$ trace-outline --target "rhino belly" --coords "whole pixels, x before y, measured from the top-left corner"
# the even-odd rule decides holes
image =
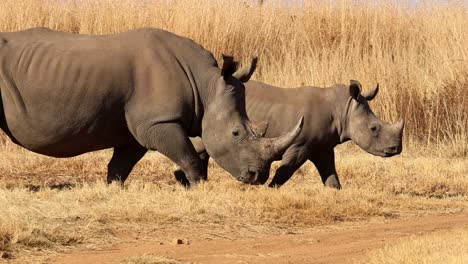
[[[59,137],[50,137],[52,136],[37,138],[16,138],[14,131],[12,134],[14,142],[23,147],[33,152],[53,157],[72,157],[89,152],[126,145],[130,143],[133,139],[130,133],[120,133],[120,135],[113,134],[108,136],[105,136],[99,133],[93,134],[85,133],[81,133],[69,135],[62,135]]]
[[[6,119],[6,126],[3,128],[15,143],[31,151],[45,155],[55,157],[70,157],[93,151],[114,147],[122,146],[130,143],[134,139],[126,126],[126,122],[120,118],[116,118],[116,115],[112,116],[97,116],[86,120],[82,118],[74,119],[72,117],[64,118],[58,118],[51,115],[47,117],[31,119],[20,115],[9,115]]]

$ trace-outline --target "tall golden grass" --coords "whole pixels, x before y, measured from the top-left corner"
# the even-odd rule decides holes
[[[429,1],[416,5],[394,4],[401,1],[363,1],[341,0],[325,2],[304,0],[299,4],[292,1],[254,1],[202,0],[198,1],[182,0],[173,1],[155,0],[138,1],[126,0],[117,1],[107,0],[3,0],[0,4],[0,31],[13,31],[39,26],[70,32],[88,34],[109,34],[142,27],[155,27],[165,29],[193,39],[207,48],[219,59],[222,53],[235,55],[242,59],[257,54],[260,59],[260,66],[254,78],[269,83],[288,87],[303,85],[327,86],[336,83],[346,83],[351,79],[360,80],[367,89],[379,82],[382,88],[374,107],[382,118],[393,121],[402,116],[406,118],[405,135],[408,143],[422,143],[428,146],[449,144],[455,155],[467,155],[468,118],[465,113],[468,108],[468,12],[462,1],[445,3]]]

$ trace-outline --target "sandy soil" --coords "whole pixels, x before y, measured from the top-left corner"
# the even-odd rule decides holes
[[[418,217],[412,217],[404,219],[393,219],[378,223],[345,224],[336,226],[316,228],[304,231],[300,234],[289,234],[245,239],[227,240],[229,239],[192,240],[183,244],[151,242],[144,242],[131,239],[107,249],[86,251],[76,251],[60,256],[51,262],[56,263],[78,264],[85,263],[117,263],[126,258],[148,254],[167,257],[191,263],[207,263],[211,264],[234,263],[349,263],[362,257],[367,251],[381,247],[387,244],[395,243],[405,237],[422,235],[437,231],[463,227],[468,227],[468,214],[452,214],[450,215],[438,215]]]

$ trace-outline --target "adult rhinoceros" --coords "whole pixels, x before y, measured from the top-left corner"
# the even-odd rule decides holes
[[[249,79],[255,68],[255,60],[251,65],[236,71],[236,62],[228,58],[221,71],[211,53],[189,39],[159,29],[141,29],[119,34],[98,36],[69,34],[41,28],[22,31],[9,33],[0,33],[0,55],[1,127],[14,142],[34,152],[55,157],[68,157],[107,148],[114,148],[113,156],[108,166],[108,182],[125,180],[134,166],[148,150],[157,150],[172,160],[186,172],[190,183],[195,183],[206,176],[206,169],[190,141],[188,136],[201,136],[207,152],[225,169],[240,180],[249,183],[268,176],[269,168],[274,156],[284,151],[301,131],[302,119],[292,132],[275,139],[260,139],[252,131],[245,111],[244,88],[243,83]]]
[[[361,84],[356,81],[351,81],[350,85],[338,84],[328,88],[306,87],[285,89],[250,80],[246,85],[246,95],[247,113],[254,120],[267,120],[266,136],[271,138],[284,132],[284,127],[290,125],[293,120],[301,116],[305,116],[305,125],[301,133],[283,155],[281,164],[269,186],[281,186],[292,176],[294,172],[308,160],[312,161],[318,170],[323,182],[327,186],[342,189],[335,167],[334,147],[346,141],[351,140],[363,149],[372,154],[384,157],[388,157],[402,153],[402,135],[404,123],[402,119],[397,124],[391,125],[377,118],[369,107],[368,101],[372,100],[378,92],[378,86],[366,94],[361,94]],[[209,156],[204,151],[203,143],[195,137],[192,142],[207,166]],[[177,179],[184,179],[183,171],[179,170],[175,172]],[[266,183],[268,176],[257,181],[261,183]]]

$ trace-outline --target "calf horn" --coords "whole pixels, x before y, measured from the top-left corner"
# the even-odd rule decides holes
[[[404,127],[404,118],[401,118],[395,125],[398,129],[401,133],[402,132]]]

